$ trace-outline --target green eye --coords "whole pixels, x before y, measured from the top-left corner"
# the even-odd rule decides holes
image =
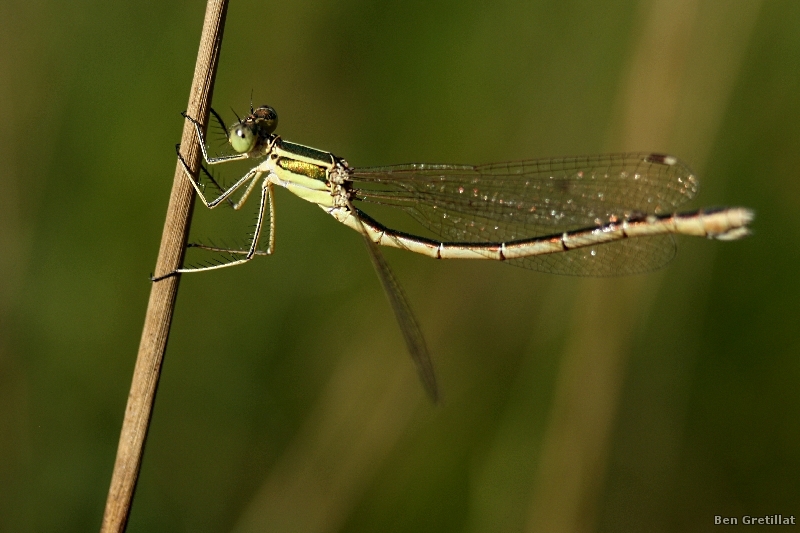
[[[251,128],[242,124],[237,124],[230,130],[229,141],[234,150],[238,153],[245,153],[251,151],[255,144],[256,139]]]

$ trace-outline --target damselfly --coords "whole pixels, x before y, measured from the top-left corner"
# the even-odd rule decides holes
[[[214,199],[207,198],[200,177],[218,184],[204,166],[194,175],[181,156],[185,172],[204,204],[211,209],[227,201],[238,210],[257,187],[261,190],[256,225],[248,244],[240,249],[198,244],[190,246],[225,254],[222,261],[193,268],[183,268],[155,279],[178,273],[203,271],[236,265],[273,252],[275,239],[274,186],[280,186],[323,209],[335,219],[363,235],[371,259],[398,320],[408,348],[428,393],[436,400],[438,394],[434,371],[422,334],[405,297],[377,245],[390,246],[441,259],[491,259],[538,271],[581,276],[605,276],[638,273],[656,269],[667,263],[676,252],[672,234],[696,235],[725,241],[746,237],[753,212],[742,207],[709,209],[679,214],[676,209],[695,196],[699,183],[688,167],[673,156],[651,153],[634,153],[526,160],[482,165],[412,164],[353,169],[345,160],[327,152],[286,141],[276,134],[277,114],[270,106],[250,108],[251,113],[228,128],[218,113],[210,110],[234,151],[226,155],[210,157],[201,123],[185,115],[194,125],[206,165],[253,159],[261,161]],[[397,208],[430,232],[434,239],[388,228],[357,207],[371,204]],[[257,247],[269,211],[268,247],[264,252]],[[231,195],[244,186],[244,192],[236,203],[231,202]]]

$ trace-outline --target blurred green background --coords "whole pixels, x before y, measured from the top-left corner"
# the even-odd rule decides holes
[[[800,2],[788,1],[559,1],[238,2],[230,6],[213,103],[222,112],[268,102],[279,111],[283,138],[334,152],[356,166],[422,161],[479,163],[532,157],[640,150],[671,152],[691,164],[703,184],[696,206],[745,205],[757,211],[753,238],[728,244],[681,237],[677,259],[658,273],[615,279],[579,279],[540,274],[489,262],[445,262],[392,250],[385,251],[413,305],[436,362],[445,403],[433,407],[424,395],[359,236],[285,191],[278,191],[277,254],[236,268],[183,278],[129,532],[707,531],[716,515],[800,515],[800,178]],[[4,1],[0,11],[0,531],[96,531],[99,527],[150,287],[171,181],[205,7],[202,2]]]

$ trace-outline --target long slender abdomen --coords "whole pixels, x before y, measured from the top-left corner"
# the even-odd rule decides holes
[[[562,252],[585,247],[594,246],[630,238],[670,234],[681,234],[705,237],[720,240],[736,240],[749,235],[750,231],[747,226],[754,218],[753,211],[741,207],[700,210],[696,212],[665,215],[650,215],[607,223],[601,226],[575,230],[554,235],[534,237],[505,242],[444,242],[412,235],[387,228],[359,210],[360,225],[353,214],[345,206],[324,209],[345,225],[361,232],[362,224],[372,240],[379,245],[396,247],[440,259],[488,259],[501,260]]]

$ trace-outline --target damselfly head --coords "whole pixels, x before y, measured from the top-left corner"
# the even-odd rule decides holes
[[[228,139],[233,149],[239,153],[245,153],[251,151],[259,144],[268,138],[273,133],[277,126],[278,119],[276,111],[269,106],[264,105],[254,110],[251,109],[250,114],[233,125],[228,132]]]

